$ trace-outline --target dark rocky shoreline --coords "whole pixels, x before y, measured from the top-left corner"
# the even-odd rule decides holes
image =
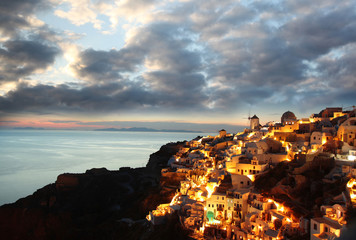
[[[183,146],[184,142],[166,144],[158,151],[150,155],[150,158],[145,168],[122,168],[117,171],[112,171],[102,168],[88,170],[82,174],[65,173],[58,176],[56,183],[50,184],[38,190],[34,193],[11,204],[6,204],[0,207],[0,239],[34,239],[38,240],[53,239],[163,239],[183,239],[187,237],[186,232],[181,228],[177,218],[173,215],[165,226],[152,227],[145,219],[148,212],[160,204],[170,201],[178,186],[167,185],[160,177],[161,169],[166,167],[168,159]]]

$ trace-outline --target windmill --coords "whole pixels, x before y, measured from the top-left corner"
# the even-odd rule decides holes
[[[250,126],[250,122],[251,118],[250,113],[251,115],[251,107],[250,105],[248,113],[248,117],[247,118],[245,117],[242,119],[247,119],[247,121],[246,126]]]

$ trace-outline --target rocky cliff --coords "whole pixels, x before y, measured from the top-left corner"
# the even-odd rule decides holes
[[[177,239],[184,238],[185,234],[180,227],[178,220],[172,217],[164,229],[154,228],[145,220],[145,215],[159,204],[169,201],[176,190],[170,186],[166,187],[164,182],[160,182],[160,170],[166,166],[168,159],[182,147],[185,143],[171,143],[161,147],[159,151],[151,155],[146,167],[133,169],[129,168],[122,168],[117,171],[109,171],[104,168],[87,170],[84,174],[62,174],[58,176],[56,183],[47,185],[29,196],[21,199],[12,204],[3,205],[0,209],[0,239],[34,239],[38,240],[53,239],[166,239]]]
[[[268,197],[273,198],[279,202],[283,202],[287,206],[289,205],[294,211],[299,213],[302,216],[314,216],[319,213],[320,205],[332,205],[339,202],[334,199],[345,191],[346,181],[342,178],[332,181],[327,181],[325,178],[335,165],[334,159],[325,157],[323,154],[318,154],[313,161],[301,164],[294,162],[282,162],[267,172],[257,177],[254,183],[255,188],[265,196]]]

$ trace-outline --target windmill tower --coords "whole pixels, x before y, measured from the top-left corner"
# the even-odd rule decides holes
[[[250,118],[249,116],[250,124],[250,129],[253,130],[258,130],[259,128],[259,124],[260,126],[259,122],[259,118],[255,115],[254,116]]]

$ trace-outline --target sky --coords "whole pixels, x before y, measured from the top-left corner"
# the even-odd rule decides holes
[[[297,118],[307,117],[327,107],[349,107],[356,104],[356,0],[275,0],[271,1],[201,0],[1,0],[0,5],[0,124],[1,128],[18,127],[72,128],[80,129],[114,127],[150,127],[158,129],[176,129],[214,131],[224,127],[233,132],[237,127],[248,123],[248,116],[256,114],[262,123],[280,120],[281,115],[288,110],[294,112]]]

